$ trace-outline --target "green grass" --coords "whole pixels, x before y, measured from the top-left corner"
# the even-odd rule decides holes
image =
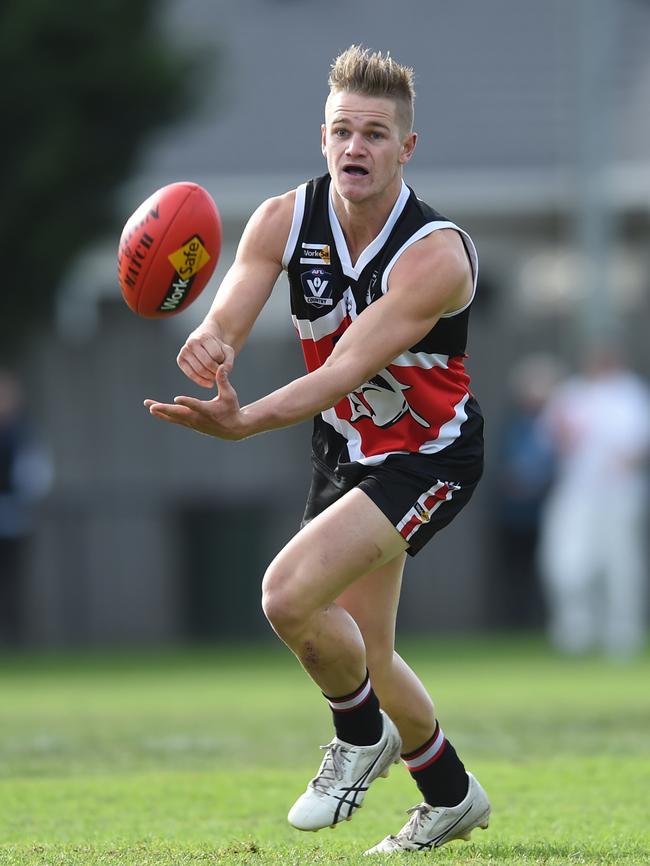
[[[355,821],[317,834],[299,834],[286,824],[285,813],[321,760],[317,746],[331,738],[329,715],[322,699],[284,648],[265,644],[178,652],[24,656],[0,659],[0,864],[164,865],[169,864],[369,864],[362,851],[405,821],[404,810],[418,801],[418,794],[403,767],[394,768],[388,781],[375,784]],[[559,658],[533,639],[476,639],[405,643],[402,649],[435,696],[444,729],[492,797],[493,815],[488,832],[475,831],[471,843],[453,843],[426,857],[445,864],[611,864],[617,866],[650,864],[650,656],[621,665],[596,659],[570,660]]]

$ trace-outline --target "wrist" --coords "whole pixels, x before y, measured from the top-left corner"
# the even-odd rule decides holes
[[[240,407],[238,421],[238,439],[243,440],[253,436],[261,431],[255,427],[254,419],[249,406]]]
[[[203,321],[201,327],[209,330],[216,338],[223,340],[223,330],[216,316],[215,316],[210,312],[208,312]]]
[[[238,429],[242,439],[250,438],[258,434],[266,432],[275,428],[275,426],[267,420],[266,423],[258,405],[260,400],[240,408]]]

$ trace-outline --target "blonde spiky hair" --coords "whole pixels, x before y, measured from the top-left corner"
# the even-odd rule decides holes
[[[370,96],[391,98],[396,102],[398,120],[403,131],[408,132],[412,131],[413,125],[415,90],[413,69],[402,65],[393,60],[389,53],[373,52],[359,45],[352,45],[335,59],[331,67],[328,81],[331,94],[342,92],[357,93]]]

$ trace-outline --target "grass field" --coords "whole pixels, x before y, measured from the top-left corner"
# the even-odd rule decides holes
[[[285,814],[321,761],[318,746],[331,738],[329,711],[284,648],[266,643],[257,648],[220,647],[174,652],[11,657],[0,660],[0,864],[48,864],[139,864],[366,864],[362,851],[405,822],[404,810],[418,801],[416,790],[402,766],[371,788],[364,807],[351,823],[315,834],[300,834],[287,826]],[[475,639],[438,642],[403,642],[401,647],[435,695],[444,729],[491,796],[494,811],[488,832],[475,831],[470,843],[457,842],[422,857],[445,864],[611,864],[617,866],[650,864],[650,656],[624,664],[558,658],[533,639]]]

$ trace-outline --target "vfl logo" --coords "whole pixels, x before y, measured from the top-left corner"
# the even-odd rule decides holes
[[[408,413],[422,427],[429,428],[430,424],[410,407],[404,395],[405,391],[409,390],[411,386],[400,383],[388,370],[384,369],[378,374],[354,392],[348,396],[352,412],[351,422],[355,422],[361,418],[370,418],[375,425],[381,428],[388,428],[397,422]]]
[[[331,273],[322,268],[313,268],[301,275],[305,301],[309,304],[317,306],[333,306],[331,282],[330,281]]]

